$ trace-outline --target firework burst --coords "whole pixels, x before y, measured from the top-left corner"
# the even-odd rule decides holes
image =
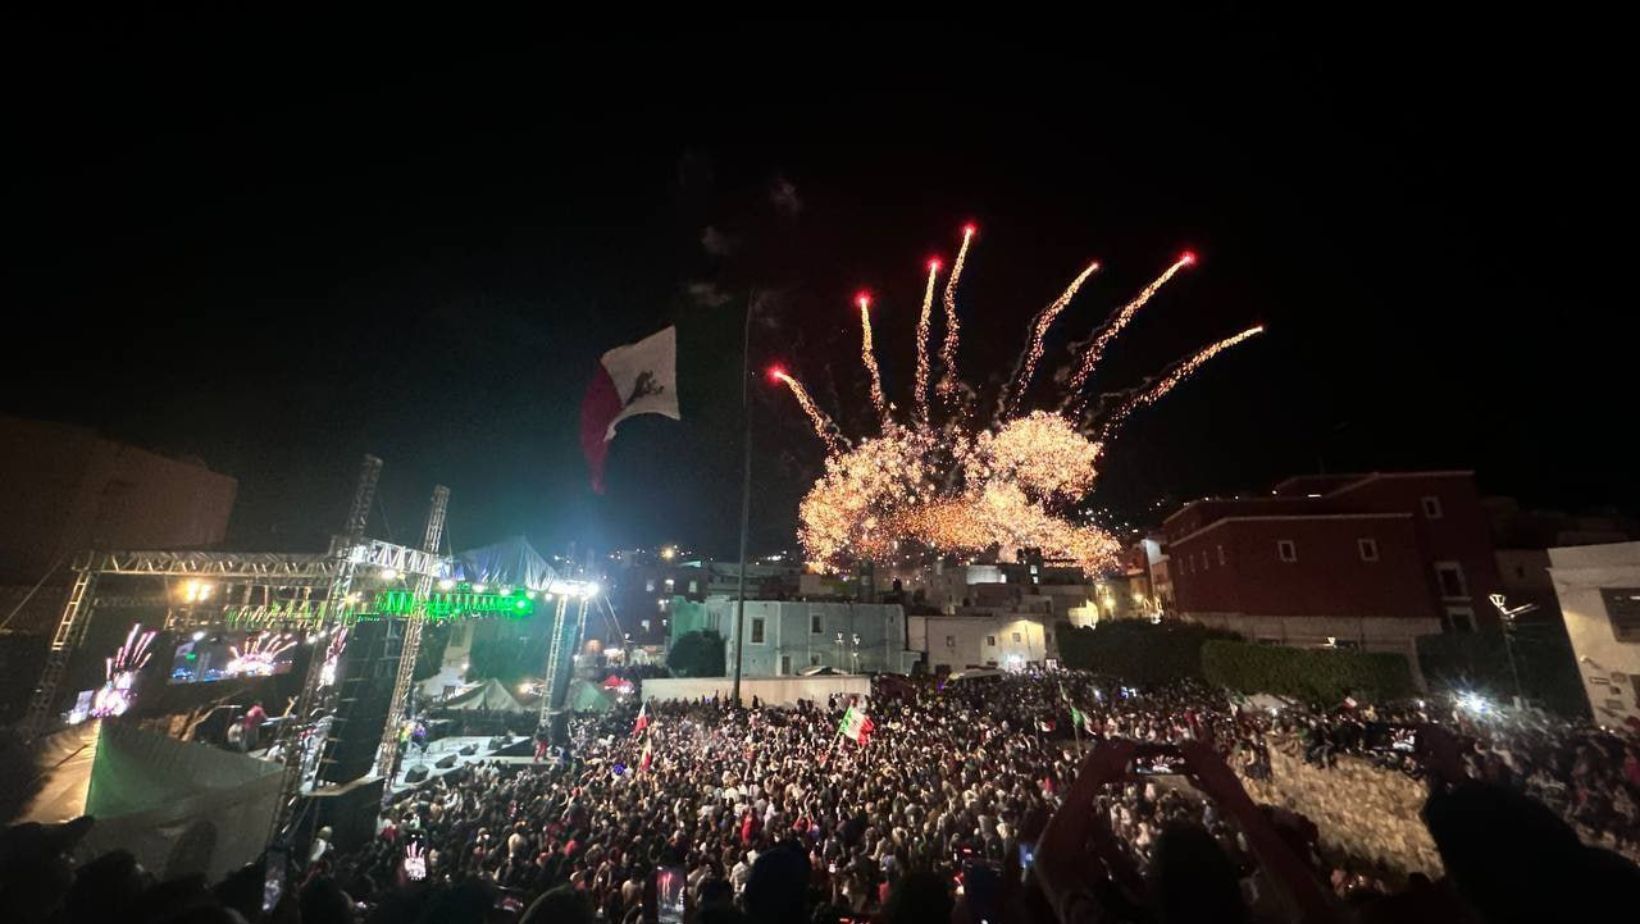
[[[141,624],[134,624],[125,641],[113,656],[105,659],[105,682],[94,694],[89,715],[93,717],[117,717],[128,711],[135,702],[137,677],[152,657],[150,647],[157,634],[156,630],[143,631]]]
[[[274,673],[279,657],[297,644],[296,636],[287,633],[261,632],[248,638],[244,650],[230,645],[231,658],[223,672],[225,676],[269,676]]]
[[[1089,570],[1103,570],[1116,562],[1121,543],[1099,527],[1074,523],[1067,514],[1095,487],[1102,452],[1130,413],[1160,399],[1216,354],[1262,331],[1257,327],[1207,347],[1125,395],[1108,417],[1082,421],[1082,393],[1110,342],[1170,278],[1195,260],[1187,253],[1106,321],[1078,354],[1075,371],[1056,411],[1024,410],[1026,392],[1045,351],[1044,336],[1099,264],[1091,264],[1032,320],[1026,347],[997,397],[997,415],[987,428],[976,428],[954,396],[964,387],[957,377],[958,324],[955,295],[975,229],[967,228],[943,293],[946,329],[939,357],[943,370],[936,389],[948,402],[947,420],[932,422],[928,402],[930,325],[939,264],[931,262],[918,330],[914,420],[903,424],[893,419],[893,406],[884,395],[872,344],[868,303],[862,299],[862,360],[870,379],[873,408],[882,421],[881,435],[851,444],[796,379],[776,367],[769,375],[789,388],[828,448],[824,471],[799,503],[799,537],[812,563],[836,569],[860,560],[897,561],[921,554],[1011,557],[1019,550],[1035,549],[1048,559],[1069,560]]]

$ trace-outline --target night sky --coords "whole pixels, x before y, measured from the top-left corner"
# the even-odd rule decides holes
[[[1633,297],[1615,285],[1632,214],[1621,206],[1621,81],[1591,38],[1597,23],[1486,34],[1476,23],[1301,23],[1226,13],[1143,23],[797,22],[574,31],[549,22],[359,24],[142,17],[18,25],[8,54],[5,291],[9,329],[0,411],[82,423],[168,453],[196,455],[241,483],[230,537],[244,548],[311,548],[338,525],[361,452],[386,459],[373,533],[413,541],[432,484],[451,486],[449,538],[460,549],[524,532],[544,551],[674,541],[732,556],[738,516],[740,312],[751,289],[771,293],[754,335],[753,365],[786,364],[853,433],[870,423],[851,293],[870,287],[887,387],[906,402],[926,258],[952,255],[964,220],[981,226],[962,289],[965,373],[978,380],[1010,369],[1031,316],[1092,258],[1104,265],[1055,328],[1045,368],[1187,247],[1203,261],[1168,287],[1119,340],[1095,388],[1125,388],[1191,350],[1257,322],[1270,328],[1134,419],[1108,457],[1096,502],[1135,522],[1156,501],[1257,489],[1291,473],[1415,467],[1476,468],[1484,490],[1566,508],[1640,507],[1630,438],[1636,397]],[[676,321],[681,327],[685,422],[634,420],[615,442],[606,497],[590,494],[576,439],[579,400],[600,353]],[[796,501],[822,456],[795,404],[760,380],[756,388],[757,549],[791,546]]]

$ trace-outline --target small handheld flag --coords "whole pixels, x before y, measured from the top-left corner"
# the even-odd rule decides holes
[[[868,715],[863,711],[851,706],[845,714],[839,727],[839,735],[850,739],[863,746],[867,744],[870,736],[874,730],[874,724]]]

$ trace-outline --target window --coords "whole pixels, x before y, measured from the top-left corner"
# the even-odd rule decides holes
[[[1440,519],[1443,514],[1442,506],[1439,498],[1435,496],[1426,496],[1421,498],[1420,504],[1424,516],[1428,519]]]
[[[956,647],[956,640],[954,635],[947,635],[945,638],[946,647],[953,649]]]
[[[1361,559],[1366,562],[1375,562],[1379,560],[1379,553],[1378,546],[1375,539],[1371,538],[1358,538],[1358,549]]]
[[[1277,540],[1278,551],[1278,555],[1281,561],[1291,563],[1296,561],[1296,546],[1293,540]]]
[[[1012,635],[1012,641],[1017,644],[1022,642],[1022,634],[1018,632],[1014,632]]]
[[[791,659],[791,655],[782,655],[780,658],[780,674],[784,675],[788,675],[792,672]]]
[[[810,654],[810,666],[817,666],[821,665],[821,656],[818,654]]]
[[[765,619],[762,617],[752,617],[751,622],[751,633],[750,642],[753,644],[763,644],[765,640]]]
[[[1640,641],[1640,586],[1629,588],[1601,588],[1601,595],[1616,638],[1623,642]]]
[[[647,632],[651,630],[651,619],[641,619],[640,624],[643,631]]]
[[[811,634],[815,635],[819,635],[823,634],[822,621],[822,617],[817,614],[811,614]]]
[[[987,636],[986,641],[987,647],[996,647],[996,636]]]
[[[656,588],[656,583],[653,579],[649,579],[646,583],[646,593],[654,593]]]
[[[1515,575],[1517,579],[1525,579],[1525,568],[1521,565],[1516,565],[1514,568]]]
[[[1207,571],[1212,566],[1208,552],[1204,550],[1201,555],[1202,569]]]
[[[1468,597],[1467,588],[1461,566],[1455,562],[1438,562],[1434,565],[1442,598],[1455,599],[1464,599]]]
[[[667,578],[664,582],[666,590],[669,592],[673,591],[675,586],[675,581],[671,578]]]
[[[698,589],[699,585],[697,580],[691,580],[688,584],[688,592],[691,594],[695,594],[699,592]]]
[[[1223,545],[1217,545],[1217,556],[1219,565],[1224,566],[1227,564],[1227,560],[1225,551]]]
[[[1473,610],[1468,607],[1447,607],[1443,614],[1443,631],[1447,633],[1470,633],[1475,631]]]

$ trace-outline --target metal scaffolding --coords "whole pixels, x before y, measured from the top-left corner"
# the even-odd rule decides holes
[[[46,662],[22,729],[26,741],[50,731],[58,713],[59,698],[74,652],[84,644],[92,618],[97,609],[165,609],[164,629],[176,631],[226,624],[242,629],[299,627],[309,635],[323,633],[361,617],[360,594],[354,592],[356,578],[390,574],[409,583],[410,599],[394,609],[381,611],[383,618],[406,618],[405,633],[388,716],[377,750],[375,772],[384,777],[392,773],[398,756],[398,728],[409,697],[422,633],[435,585],[454,574],[454,560],[440,553],[450,491],[441,485],[434,489],[420,549],[366,537],[365,532],[382,466],[380,458],[365,456],[344,527],[325,552],[306,553],[134,550],[99,550],[83,554],[73,565],[75,578],[52,639]],[[290,834],[310,767],[306,757],[322,702],[319,687],[324,652],[313,649],[287,721],[279,722],[272,746],[283,762],[282,788],[269,832],[269,842]],[[543,727],[561,730],[576,648],[584,634],[588,608],[599,589],[591,582],[560,579],[553,573],[544,593],[555,604],[540,717]],[[153,593],[152,579],[166,582],[162,593]]]
[[[393,694],[375,765],[375,773],[386,778],[389,785],[384,787],[384,798],[391,794],[391,783],[398,755],[400,720],[404,713],[418,654],[422,629],[427,617],[426,602],[433,586],[434,574],[424,572],[417,575],[414,593],[415,607],[407,618]],[[447,487],[435,486],[424,531],[423,551],[436,556],[443,533],[449,494]]]

